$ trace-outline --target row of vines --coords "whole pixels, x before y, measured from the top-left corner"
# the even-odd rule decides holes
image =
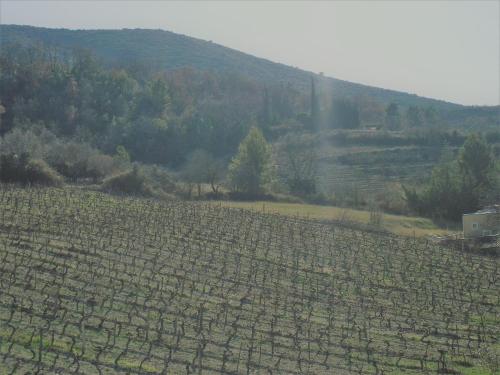
[[[65,189],[23,189],[0,186],[0,369],[2,374],[48,373],[75,374],[338,374],[458,373],[461,368],[480,365],[480,351],[499,349],[500,276],[498,259],[444,249],[424,241],[366,232],[309,221],[197,203],[155,201],[115,197],[94,192]]]

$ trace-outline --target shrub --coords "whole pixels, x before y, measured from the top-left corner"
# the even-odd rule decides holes
[[[172,175],[165,169],[159,166],[155,165],[145,165],[141,167],[141,171],[145,176],[148,182],[154,190],[161,190],[169,194],[175,194],[178,188],[174,179]]]
[[[26,153],[19,156],[16,154],[0,155],[0,181],[10,183],[19,183],[25,185],[33,184],[34,185],[57,186],[61,186],[63,182],[62,178],[46,163],[42,160],[34,159],[30,159]]]
[[[365,195],[356,185],[352,184],[347,184],[335,190],[333,198],[334,205],[344,206],[357,208],[361,208],[366,206],[367,200]]]
[[[369,223],[374,226],[381,227],[383,223],[383,214],[381,210],[374,206],[373,205],[370,209],[370,216]]]
[[[328,195],[323,192],[319,191],[304,197],[304,200],[309,203],[321,205],[334,205],[337,203],[332,197]]]
[[[74,142],[63,143],[61,142],[50,149],[48,157],[48,161],[60,174],[74,181],[80,178],[88,178],[87,169],[87,161],[91,155],[95,152],[91,147],[85,144],[81,144]]]
[[[36,133],[30,130],[25,131],[20,129],[15,129],[0,138],[0,154],[7,155],[25,155],[30,159],[37,159],[44,160],[61,175],[74,181],[83,178],[87,179],[91,178],[95,182],[126,168],[130,164],[124,160],[126,152],[123,148],[120,149],[122,156],[114,158],[103,154],[99,151],[86,144],[72,141],[68,142],[58,139],[48,130],[42,129]]]
[[[105,180],[102,187],[105,191],[128,194],[146,196],[150,197],[155,195],[154,191],[144,173],[143,173],[136,164],[133,169],[127,172],[125,172],[109,178]]]
[[[52,147],[48,153],[48,161],[60,174],[73,181],[81,179],[92,179],[96,182],[103,179],[104,177],[109,176],[125,169],[127,165],[120,159],[106,155],[88,145],[75,142],[59,142]]]
[[[396,183],[387,183],[382,191],[375,193],[375,200],[377,203],[379,208],[384,212],[398,214],[408,214],[408,207],[407,202],[405,199],[405,192],[400,184]]]
[[[25,131],[16,128],[5,135],[0,141],[1,142],[0,153],[6,155],[13,154],[21,155],[25,154],[35,158],[40,158],[44,157],[48,147],[49,147],[47,140],[43,139],[31,131]]]
[[[112,174],[119,169],[117,162],[114,158],[108,155],[96,153],[90,156],[86,162],[86,175],[94,180],[95,182],[103,178]]]

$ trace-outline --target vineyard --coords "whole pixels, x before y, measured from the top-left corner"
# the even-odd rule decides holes
[[[498,360],[500,313],[500,260],[438,247],[425,241],[356,230],[295,218],[199,203],[167,202],[118,197],[74,189],[22,189],[0,186],[0,374],[151,374],[419,374],[424,373],[493,374]]]
[[[421,182],[430,177],[432,169],[439,161],[441,149],[417,147],[413,148],[355,147],[333,147],[327,144],[318,152],[320,159],[318,166],[318,184],[321,190],[330,193],[347,189],[351,190],[356,189],[360,192],[366,194],[381,193],[386,189],[388,183],[398,183],[410,185]]]

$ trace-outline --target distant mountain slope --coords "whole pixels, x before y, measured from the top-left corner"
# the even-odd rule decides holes
[[[54,29],[14,25],[0,25],[0,42],[41,43],[62,48],[84,48],[92,50],[105,64],[113,65],[118,63],[139,61],[150,64],[157,68],[170,70],[188,66],[198,69],[231,72],[243,74],[261,81],[276,83],[290,83],[298,87],[307,88],[313,73],[253,56],[210,42],[162,30],[133,29],[113,30],[80,30]],[[326,84],[331,85],[335,96],[368,96],[385,103],[394,102],[405,106],[409,105],[432,106],[439,110],[456,110],[464,107],[460,105],[401,92],[357,84],[333,78],[322,77]]]

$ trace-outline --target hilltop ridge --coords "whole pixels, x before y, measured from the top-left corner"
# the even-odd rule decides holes
[[[0,25],[0,43],[13,43],[34,44],[39,43],[64,49],[82,48],[91,50],[104,64],[112,66],[118,64],[139,62],[148,64],[157,69],[172,70],[189,67],[201,70],[232,72],[248,76],[258,81],[291,84],[299,88],[308,88],[312,76],[322,80],[340,97],[353,97],[360,96],[373,97],[384,103],[394,102],[404,106],[412,105],[431,106],[443,110],[454,110],[468,107],[440,100],[423,97],[413,94],[365,85],[325,76],[258,57],[208,41],[164,30],[154,29],[88,30],[57,29],[17,25]]]

